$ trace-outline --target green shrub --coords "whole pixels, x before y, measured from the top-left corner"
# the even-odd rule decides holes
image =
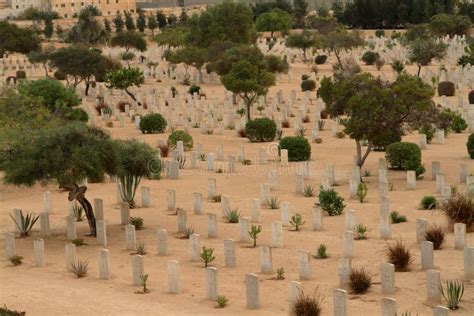
[[[439,97],[440,96],[454,96],[455,94],[455,86],[453,82],[445,81],[438,83],[437,89]]]
[[[385,151],[387,146],[393,143],[400,142],[402,138],[403,134],[403,130],[401,129],[389,129],[384,132],[386,133],[380,133],[375,139],[374,137],[373,143],[374,151]]]
[[[315,57],[315,63],[318,65],[325,64],[327,60],[327,56],[325,55],[319,55]]]
[[[2,306],[4,307],[0,307],[0,315],[3,316],[25,316],[26,314],[26,312],[22,312],[8,309],[6,305]]]
[[[381,37],[385,36],[385,31],[383,29],[379,29],[375,31],[375,35],[377,38],[381,38]]]
[[[473,90],[469,92],[468,96],[469,104],[474,104],[474,90]]]
[[[73,107],[79,105],[81,101],[73,89],[63,86],[61,82],[53,79],[46,78],[32,81],[25,81],[20,84],[18,89],[21,94],[40,99],[42,105],[54,112],[60,107],[64,106],[69,107]]]
[[[182,141],[185,149],[190,151],[193,147],[193,141],[192,137],[188,132],[178,130],[176,131],[171,132],[168,138],[167,143],[170,148],[175,148],[177,143],[177,141]]]
[[[194,85],[191,85],[188,91],[189,94],[194,95],[194,93],[200,94],[200,88],[201,90],[200,86],[196,85],[192,84]]]
[[[309,79],[309,76],[307,74],[303,74],[301,77],[301,80],[304,81]]]
[[[467,144],[467,147],[468,153],[471,159],[474,159],[474,133],[471,133],[469,137],[466,146]]]
[[[279,145],[279,150],[284,149],[288,150],[288,161],[306,161],[310,159],[311,155],[311,147],[309,143],[306,138],[299,136],[292,136],[294,137],[288,136],[290,137],[285,137],[281,139]]]
[[[398,142],[388,145],[386,151],[386,156],[387,160],[393,169],[402,170],[413,170],[416,172],[417,176],[424,173],[424,168],[421,162],[421,150],[416,144],[407,142]]]
[[[364,53],[362,57],[362,61],[367,65],[373,65],[380,57],[381,56],[377,53],[372,51],[368,51]]]
[[[143,228],[144,223],[144,219],[140,217],[133,217],[133,216],[129,218],[129,223],[134,226],[136,230],[142,230]]]
[[[433,127],[428,125],[426,125],[419,128],[419,133],[421,134],[425,134],[426,136],[427,142],[428,144],[431,143],[431,142],[434,137],[435,131],[437,130]]]
[[[80,108],[76,108],[70,109],[72,108],[65,108],[67,109],[63,109],[62,117],[67,120],[77,121],[86,122],[89,120],[89,116],[88,116],[87,112]]]
[[[55,71],[53,75],[55,79],[60,80],[66,80],[67,76],[64,72],[58,69],[58,70]]]
[[[140,123],[140,130],[145,134],[159,133],[163,133],[165,131],[167,123],[165,119],[161,114],[156,113],[152,113],[146,115],[141,118]]]
[[[22,70],[18,70],[17,72],[16,70],[16,78],[19,79],[26,79],[26,72]]]
[[[246,123],[245,132],[248,139],[252,142],[267,142],[271,141],[275,138],[277,130],[276,124],[273,120],[266,118],[257,118]]]
[[[453,113],[452,116],[452,121],[450,127],[450,129],[454,131],[456,133],[460,133],[465,130],[468,126],[466,122],[460,113]]]
[[[344,203],[344,199],[338,195],[338,193],[333,189],[325,190],[321,185],[320,190],[318,197],[318,203],[315,204],[323,210],[323,211],[327,212],[329,216],[340,215],[343,211],[346,205]]]
[[[431,196],[424,196],[421,201],[420,204],[421,209],[428,210],[434,209],[437,208],[438,204],[438,203],[435,197],[430,195]]]
[[[303,80],[301,83],[301,88],[303,92],[306,91],[314,91],[316,88],[316,82],[313,80],[307,79],[309,80]]]

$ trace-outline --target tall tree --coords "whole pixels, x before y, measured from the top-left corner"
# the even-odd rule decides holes
[[[267,94],[269,86],[274,85],[276,79],[274,74],[264,69],[261,69],[246,60],[242,60],[233,64],[230,72],[222,77],[221,80],[226,89],[240,96],[244,101],[247,108],[247,118],[249,122],[251,119],[250,110],[253,103],[254,103],[258,96]]]
[[[40,46],[40,40],[36,34],[32,29],[26,29],[20,28],[14,24],[9,23],[4,21],[0,21],[0,57],[3,57],[5,53],[12,53],[16,52],[26,54],[30,52],[39,50]]]
[[[52,37],[54,29],[53,23],[52,19],[48,18],[44,20],[44,28],[43,32],[46,38],[49,39]]]
[[[346,133],[356,142],[357,165],[362,167],[373,148],[375,143],[391,138],[394,132],[415,129],[427,122],[435,122],[438,117],[438,111],[432,99],[434,92],[430,85],[423,82],[420,78],[406,74],[401,74],[394,83],[385,82],[368,74],[361,74],[351,78],[344,78],[334,81],[327,77],[322,80],[318,93],[326,104],[326,109],[331,117],[340,117]],[[367,148],[363,154],[362,150],[362,141],[367,141]]]
[[[111,71],[112,72],[107,73],[105,81],[108,87],[110,88],[123,90],[135,101],[140,105],[141,104],[130,90],[133,86],[140,87],[145,81],[143,73],[140,69],[128,67]]]
[[[158,25],[159,28],[162,29],[167,25],[167,20],[166,16],[163,12],[162,10],[158,10],[156,14],[156,18]]]
[[[119,68],[119,65],[115,61],[104,56],[99,51],[89,49],[82,47],[76,47],[61,48],[51,54],[51,64],[66,75],[68,84],[75,87],[82,82],[84,82],[86,86],[85,94],[88,95],[91,82],[95,79],[101,81],[107,71]],[[72,82],[68,79],[71,78]]]
[[[151,30],[152,34],[153,35],[154,35],[154,31],[158,26],[158,24],[155,16],[153,14],[148,16],[148,23],[147,25],[150,30]]]
[[[146,51],[147,47],[147,43],[142,34],[136,32],[130,31],[122,32],[115,35],[111,40],[111,46],[119,46],[125,48],[126,52],[133,48],[138,50],[142,52]]]
[[[69,32],[68,36],[68,40],[73,43],[80,43],[86,45],[93,45],[107,42],[108,36],[102,24],[96,19],[100,12],[93,6],[87,6],[82,9],[79,15],[77,23],[73,26]]]
[[[293,8],[295,17],[295,26],[298,28],[302,28],[304,25],[304,20],[307,13],[308,3],[304,0],[294,0]]]
[[[140,12],[138,15],[136,22],[137,29],[141,32],[145,32],[144,31],[146,27],[146,18],[143,12]]]
[[[339,65],[342,70],[344,67],[342,61],[341,63],[340,52],[343,50],[348,50],[360,46],[364,45],[364,41],[357,32],[349,32],[345,30],[339,29],[338,30],[331,32],[327,34],[318,35],[316,39],[315,46],[318,48],[328,50],[334,53],[338,61]]]
[[[199,74],[199,82],[203,84],[203,79],[202,68],[207,61],[206,51],[205,49],[192,46],[188,46],[181,48],[174,52],[169,55],[168,60],[174,64],[178,64],[183,63],[185,67],[186,71],[187,78],[189,78],[188,69],[189,65],[195,67]]]
[[[289,35],[286,39],[286,41],[285,45],[288,47],[301,49],[303,53],[303,59],[305,63],[307,60],[307,56],[306,54],[308,49],[316,44],[315,34],[314,33],[307,30],[303,30],[303,32],[299,33],[293,33]]]
[[[256,21],[256,27],[257,31],[262,32],[270,32],[273,39],[274,32],[280,32],[284,34],[288,32],[291,28],[293,23],[292,19],[289,13],[285,11],[279,9],[275,9],[269,12],[264,13],[259,16]]]
[[[45,71],[45,77],[49,77],[48,69],[48,65],[50,58],[51,53],[54,51],[54,47],[52,46],[47,47],[47,48],[36,51],[31,52],[27,54],[27,57],[30,62],[31,63],[35,64],[40,63],[43,67]]]
[[[134,31],[136,29],[135,24],[133,20],[132,15],[129,11],[125,12],[125,26],[128,31]]]
[[[119,33],[123,31],[124,26],[124,22],[120,13],[119,11],[113,21],[113,24],[114,22],[116,32]]]
[[[421,70],[422,66],[426,66],[430,64],[433,59],[441,60],[446,54],[447,49],[447,45],[442,42],[432,38],[426,39],[418,39],[413,41],[408,44],[408,57],[411,62],[417,64],[418,68],[417,74],[419,77]]]

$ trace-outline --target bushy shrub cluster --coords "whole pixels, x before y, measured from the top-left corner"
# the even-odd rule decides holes
[[[316,82],[314,80],[308,79],[307,80],[303,80],[301,83],[301,88],[303,92],[306,91],[314,91],[316,88]]]
[[[258,118],[247,122],[245,129],[245,133],[248,139],[252,142],[266,142],[271,141],[275,138],[277,129],[276,123],[272,120],[267,118]]]
[[[389,145],[386,149],[386,158],[390,165],[393,169],[402,170],[412,170],[416,172],[417,176],[424,173],[424,168],[421,161],[421,150],[416,144],[407,142],[398,142]]]
[[[170,148],[175,148],[178,141],[183,141],[184,148],[187,150],[191,150],[193,147],[193,139],[191,135],[184,131],[179,130],[171,132],[168,138],[167,143]]]
[[[288,161],[306,161],[310,159],[311,155],[311,147],[307,139],[301,136],[292,136],[294,137],[288,136],[290,137],[285,137],[280,141],[279,148],[288,150]]]
[[[437,89],[439,97],[440,96],[448,96],[446,97],[454,96],[455,94],[455,86],[453,82],[448,81],[444,81],[439,83]]]
[[[167,123],[165,119],[161,114],[157,113],[152,113],[146,115],[141,118],[139,127],[142,132],[142,133],[147,134],[158,133],[162,133],[165,131]]]

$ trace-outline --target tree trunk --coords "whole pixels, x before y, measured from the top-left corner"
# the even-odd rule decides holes
[[[140,107],[141,105],[140,101],[139,103],[138,101],[133,93],[132,93],[127,89],[125,89],[125,91],[133,100],[137,102]]]
[[[417,76],[420,77],[421,67],[422,67],[419,63],[418,66]]]
[[[232,104],[235,105],[237,104],[237,94],[233,93],[232,96]]]
[[[367,147],[367,149],[363,156],[362,155],[362,146],[359,140],[355,140],[356,142],[357,161],[357,165],[362,168],[367,158],[371,151],[372,147],[373,146],[369,143]]]
[[[76,199],[84,209],[88,222],[90,230],[90,234],[91,236],[96,237],[96,221],[92,206],[90,202],[86,199],[84,195],[79,195]]]
[[[341,70],[344,70],[343,67],[340,57],[337,51],[338,50],[334,50],[335,55],[341,68]]]
[[[303,58],[305,64],[307,60],[306,53],[306,48],[304,48],[303,51]]]
[[[250,111],[251,103],[248,99],[246,102],[247,112],[247,117],[248,121],[251,121]]]
[[[197,70],[199,74],[199,83],[202,84],[204,83],[203,79],[203,75],[202,70],[201,68],[197,68]]]
[[[43,64],[43,69],[44,67],[46,77],[49,77],[48,69],[46,64]]]
[[[91,82],[87,81],[84,83],[86,84],[85,95],[88,96],[89,91],[90,87],[90,83]]]

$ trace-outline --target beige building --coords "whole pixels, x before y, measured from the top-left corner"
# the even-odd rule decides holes
[[[10,18],[17,16],[25,10],[31,7],[37,8],[41,10],[51,10],[57,12],[62,18],[71,18],[76,16],[84,6],[91,5],[91,4],[97,6],[104,16],[115,16],[119,12],[129,11],[134,13],[136,10],[136,0],[0,0],[0,10],[4,13],[3,19],[6,15]],[[2,19],[2,14],[0,14],[0,19]]]

